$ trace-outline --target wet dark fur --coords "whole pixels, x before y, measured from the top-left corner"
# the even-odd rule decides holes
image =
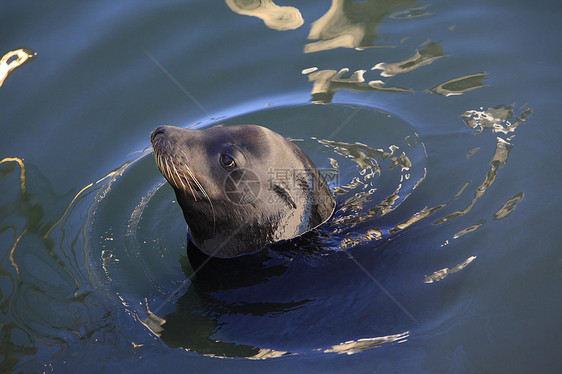
[[[167,126],[161,126],[152,133],[151,138],[158,168],[173,188],[189,229],[194,244],[207,255],[219,257],[231,257],[256,251],[269,243],[292,238],[310,230],[324,222],[332,215],[336,203],[333,194],[312,162],[297,146],[271,130],[256,125],[240,125],[227,127],[218,126],[201,130],[196,130]],[[236,166],[230,169],[221,164],[221,157],[226,154],[235,161]],[[246,196],[250,198],[240,202],[233,201],[232,196]],[[250,187],[260,186],[256,199]]]

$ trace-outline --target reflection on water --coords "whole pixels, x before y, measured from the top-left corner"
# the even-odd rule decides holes
[[[26,186],[25,165],[22,159],[18,158],[5,158],[0,160],[0,164],[12,162],[16,163],[20,168],[20,176],[21,184],[20,186],[22,198],[26,193]],[[15,269],[18,280],[20,279],[20,275],[19,268],[17,264],[14,260],[14,255],[16,248],[18,244],[22,238],[27,232],[29,228],[25,228],[15,239],[9,252],[9,258],[10,262]],[[0,228],[0,234],[9,228],[3,225]],[[14,237],[18,233],[14,232]]]
[[[409,0],[398,1],[386,0],[369,0],[362,2],[358,2],[351,0],[333,0],[330,8],[326,14],[312,24],[308,39],[322,39],[319,41],[305,45],[304,52],[309,53],[333,49],[340,47],[362,49],[373,46],[374,41],[377,37],[377,30],[382,22],[389,14],[392,19],[402,20],[432,15],[425,11],[427,6],[408,8],[391,14],[393,10],[411,5],[417,1]],[[319,70],[315,68],[309,68],[302,71],[313,84],[311,101],[315,103],[330,103],[335,93],[340,90],[361,91],[406,92],[414,92],[408,88],[386,86],[383,80],[371,80],[366,84],[364,75],[367,70],[357,70],[349,76],[349,69],[343,68],[336,70]],[[381,62],[374,65],[370,70],[381,70],[380,76],[388,78],[400,74],[411,72],[423,66],[428,65],[445,56],[443,52],[443,46],[439,43],[428,41],[421,45],[423,49],[415,51],[411,57],[399,62]],[[451,79],[425,91],[445,96],[459,95],[484,86],[483,80],[487,73],[480,72]]]
[[[304,23],[304,21],[300,12],[297,8],[288,6],[278,6],[271,0],[225,0],[226,3],[231,10],[238,14],[258,17],[262,19],[267,26],[273,29],[281,31],[297,29]]]
[[[401,222],[387,228],[372,227],[363,231],[354,229],[358,224],[371,220],[375,217],[379,219],[391,212],[404,202],[425,179],[427,172],[424,167],[423,175],[411,174],[410,169],[415,165],[404,152],[398,153],[399,147],[390,146],[388,152],[381,149],[374,149],[359,143],[351,144],[325,140],[318,140],[322,144],[332,147],[333,151],[356,163],[360,174],[336,189],[337,194],[346,197],[332,221],[334,234],[345,233],[338,245],[338,249],[345,250],[394,235],[435,214],[453,203],[468,190],[471,182],[467,181],[449,200],[437,205],[419,210]],[[523,108],[519,116],[514,116],[512,106],[501,105],[484,111],[470,110],[459,115],[468,127],[475,130],[475,135],[481,135],[485,129],[490,129],[493,133],[510,134],[509,138],[496,137],[496,147],[489,163],[490,167],[481,184],[475,187],[473,198],[464,209],[456,210],[435,221],[434,225],[442,224],[465,215],[471,211],[477,203],[486,193],[495,181],[502,166],[507,164],[509,154],[513,146],[511,143],[514,131],[527,119],[531,112],[531,108]],[[387,162],[389,170],[398,166],[403,174],[400,179],[395,191],[378,203],[372,204],[373,194],[380,185],[380,180],[375,181],[374,176],[381,174],[383,162]],[[509,215],[523,198],[524,193],[520,192],[508,200],[494,215],[494,219],[500,219]],[[443,269],[425,278],[425,283],[432,283],[442,279],[449,274],[462,270],[475,258],[471,258],[456,267]],[[457,239],[477,230],[487,223],[482,219],[476,223],[452,235],[451,239]],[[410,148],[420,142],[409,140]],[[474,148],[472,154],[479,149]],[[408,182],[408,187],[402,184]]]
[[[437,282],[443,279],[450,274],[455,273],[463,269],[476,259],[476,256],[471,256],[462,263],[452,268],[446,268],[439,270],[428,276],[424,277],[424,283],[430,283]]]
[[[446,96],[454,96],[461,95],[474,89],[481,88],[485,86],[483,80],[487,74],[487,73],[482,72],[459,77],[449,80],[438,85],[428,90],[430,92],[441,95]]]
[[[349,341],[335,345],[330,348],[324,350],[324,353],[330,353],[345,354],[349,355],[365,351],[366,350],[375,348],[379,347],[383,344],[388,343],[394,343],[392,342],[402,343],[406,341],[409,335],[408,331],[400,334],[389,335],[383,337],[367,338],[361,339],[354,341]]]
[[[0,271],[2,278],[0,297],[3,306],[2,345],[10,349],[2,351],[2,371],[11,372],[22,356],[32,355],[38,352],[42,342],[65,344],[65,339],[87,333],[87,329],[76,315],[85,311],[84,299],[87,298],[84,286],[89,283],[81,272],[79,263],[76,257],[70,255],[72,246],[66,246],[67,251],[58,247],[55,239],[47,235],[50,229],[56,221],[59,213],[53,206],[57,201],[68,201],[71,197],[55,193],[47,177],[42,174],[32,165],[16,157],[1,159],[0,164],[0,180],[2,188],[0,199],[0,239],[10,243],[0,260]],[[70,241],[74,239],[75,233],[69,233]]]
[[[340,47],[351,48],[362,48],[373,47],[373,43],[377,36],[377,31],[384,18],[393,11],[416,3],[417,0],[368,0],[360,2],[353,0],[332,0],[332,4],[327,13],[313,23],[307,39],[320,39],[320,41],[312,43],[306,44],[304,48],[304,53],[309,53],[333,49]],[[408,10],[402,11],[407,14]]]
[[[524,193],[523,192],[519,192],[507,201],[506,202],[494,215],[494,219],[497,220],[502,219],[510,215],[515,209],[518,203],[522,201],[524,197]]]
[[[477,152],[480,150],[480,147],[476,147],[476,148],[469,150],[467,154],[466,153],[466,158],[469,159]]]
[[[414,92],[413,89],[400,87],[386,86],[383,80],[371,80],[366,83],[365,74],[368,69],[358,70],[349,75],[349,69],[345,68],[338,70],[322,70],[312,67],[302,71],[313,84],[311,102],[324,104],[332,102],[334,94],[340,90],[357,91],[378,91],[390,93]],[[443,48],[441,44],[433,42],[425,42],[425,48],[416,50],[412,56],[402,61],[392,63],[382,62],[376,64],[370,70],[381,70],[380,76],[386,78],[392,77],[399,74],[409,73],[421,67],[426,66],[444,57]],[[475,89],[485,87],[483,80],[488,73],[476,73],[452,79],[425,91],[444,96],[458,96]]]
[[[435,224],[441,224],[455,218],[465,215],[473,209],[479,199],[483,197],[488,189],[494,182],[501,166],[506,164],[509,153],[512,149],[512,145],[506,141],[500,138],[497,138],[496,148],[492,159],[489,164],[491,169],[486,174],[482,183],[477,187],[472,200],[464,209],[456,211],[436,221]]]
[[[14,158],[5,158],[1,160],[0,159],[0,164],[6,163],[13,162],[19,165],[20,167],[20,172],[21,188],[21,192],[24,193],[26,192],[26,184],[25,169],[25,165],[22,159],[16,157]]]
[[[367,70],[358,70],[349,75],[349,68],[343,68],[338,71],[334,70],[319,70],[316,68],[309,68],[302,71],[303,74],[308,75],[308,79],[313,83],[311,102],[319,104],[331,103],[335,93],[341,90],[356,91],[373,91],[396,92],[412,92],[412,90],[399,87],[385,87],[383,82],[378,80],[365,83],[364,74]]]
[[[390,15],[390,18],[397,19],[409,19],[427,16],[434,14],[425,10],[430,7],[428,6],[430,5],[425,5],[423,6],[415,7],[399,11],[396,12]]]
[[[14,50],[10,51],[3,56],[0,60],[0,87],[2,86],[5,80],[8,76],[13,70],[34,58],[37,54],[31,50],[27,48],[21,48]]]
[[[379,74],[384,77],[391,77],[398,74],[407,73],[425,65],[429,65],[436,60],[445,57],[441,44],[434,42],[428,42],[427,46],[420,51],[416,50],[412,56],[402,61],[391,63],[384,63],[384,62],[376,64],[371,70],[381,70],[383,71]]]
[[[492,128],[494,132],[509,133],[520,125],[519,124],[526,121],[531,112],[531,108],[525,108],[518,117],[513,118],[513,112],[511,106],[500,105],[487,111],[478,111],[470,110],[460,115],[468,126],[476,131],[475,135],[481,134],[484,128]],[[496,146],[495,151],[489,164],[491,168],[486,174],[482,183],[477,187],[472,200],[464,209],[456,211],[436,221],[435,224],[440,224],[457,217],[462,216],[470,212],[480,198],[485,194],[488,189],[495,181],[501,166],[507,163],[508,156],[513,146],[510,142],[513,136],[506,139],[499,137],[496,138]],[[512,125],[510,119],[512,119],[514,125]],[[506,131],[507,127],[511,131]]]
[[[483,226],[486,222],[485,220],[480,220],[478,223],[471,226],[467,228],[460,231],[453,235],[453,239],[456,239],[464,235],[472,232],[478,229]]]
[[[370,227],[363,232],[355,230],[356,225],[370,221],[376,217],[380,218],[398,208],[412,193],[426,177],[427,170],[419,165],[414,164],[408,155],[411,152],[422,152],[426,156],[423,143],[418,140],[413,141],[415,134],[405,138],[406,142],[402,150],[397,145],[390,145],[388,151],[373,148],[361,143],[349,143],[326,140],[317,140],[322,144],[329,148],[335,153],[357,164],[358,175],[348,182],[341,185],[336,189],[336,194],[344,198],[339,210],[329,224],[333,234],[346,233],[338,245],[338,250],[347,250],[357,245],[363,245],[392,235],[413,223],[393,228]],[[380,181],[376,177],[383,172],[382,164],[386,165],[385,178],[394,175],[394,190],[380,201],[374,202],[374,192],[380,188]],[[419,155],[415,155],[416,163],[420,163]],[[422,218],[420,213],[416,213],[418,220]]]
[[[476,130],[476,134],[482,133],[485,129],[490,128],[495,133],[502,133],[506,135],[515,131],[519,125],[527,119],[531,112],[530,108],[523,110],[518,117],[514,119],[513,124],[510,120],[513,116],[513,105],[498,105],[498,106],[484,110],[469,110],[462,114],[461,117],[469,128]]]
[[[335,93],[341,89],[344,89],[356,91],[368,91],[372,90],[369,86],[364,83],[363,75],[366,70],[360,70],[355,72],[345,80],[341,78],[350,69],[341,69],[339,72],[335,70],[319,70],[316,68],[310,68],[302,71],[303,74],[308,74],[309,81],[313,82],[312,95],[311,101],[315,103],[330,103]]]

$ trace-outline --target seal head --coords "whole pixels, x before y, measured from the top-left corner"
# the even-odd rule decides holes
[[[330,218],[335,208],[335,198],[318,169],[300,148],[280,135],[264,127],[253,125],[239,125],[225,127],[219,126],[198,130],[167,126],[160,126],[150,134],[158,169],[173,188],[187,224],[192,241],[202,252],[210,256],[227,258],[258,251],[267,244],[296,237],[318,226]]]

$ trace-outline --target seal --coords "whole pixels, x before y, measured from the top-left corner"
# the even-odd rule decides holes
[[[218,126],[202,129],[188,129],[172,126],[160,126],[153,131],[150,137],[158,169],[173,188],[178,202],[183,212],[193,244],[205,254],[214,257],[229,258],[258,251],[268,244],[294,238],[319,226],[330,218],[335,208],[335,198],[319,170],[300,148],[282,136],[264,127],[255,125]]]

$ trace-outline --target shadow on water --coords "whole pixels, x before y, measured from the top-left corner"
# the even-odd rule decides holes
[[[189,242],[188,251],[189,263],[182,259],[184,274],[192,280],[187,291],[175,301],[175,310],[161,318],[149,310],[144,323],[168,345],[211,356],[256,359],[272,358],[287,355],[325,353],[354,353],[377,347],[385,343],[407,340],[409,332],[373,338],[349,340],[336,344],[327,344],[320,336],[327,333],[314,330],[328,327],[322,322],[309,326],[303,325],[297,315],[309,314],[318,315],[317,309],[323,309],[323,302],[334,289],[319,276],[325,277],[343,264],[349,262],[343,254],[333,256],[329,259],[323,258],[326,254],[318,249],[319,237],[317,233],[310,233],[296,239],[269,246],[257,253],[227,260],[208,257]],[[270,340],[276,336],[270,343],[244,344],[238,341],[255,342],[266,330]],[[260,327],[268,320],[276,321],[284,327]],[[232,329],[225,325],[236,325],[237,320],[245,327]],[[296,294],[315,295],[307,298]],[[248,334],[248,326],[253,327]]]
[[[187,251],[190,264],[184,262],[183,267],[185,274],[189,279],[193,279],[187,292],[176,301],[176,311],[164,317],[165,324],[156,327],[159,336],[171,347],[179,347],[195,351],[201,354],[228,357],[262,358],[279,356],[286,353],[230,342],[223,342],[211,338],[219,328],[221,315],[241,314],[258,317],[287,312],[310,302],[310,300],[283,303],[261,302],[244,302],[228,303],[212,295],[224,291],[263,284],[273,277],[282,275],[287,269],[287,262],[268,256],[269,250],[264,250],[254,254],[241,256],[231,259],[210,258],[199,250],[189,240]],[[193,277],[193,268],[198,269],[197,274]]]

